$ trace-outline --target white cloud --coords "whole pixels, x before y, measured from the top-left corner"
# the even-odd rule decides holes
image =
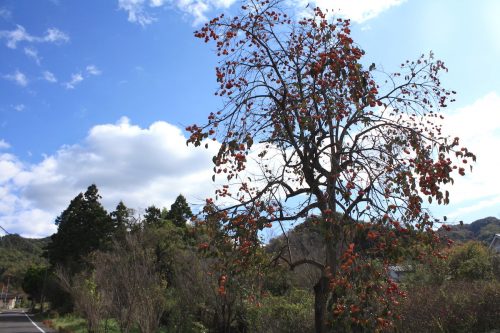
[[[462,218],[467,214],[474,213],[491,207],[500,205],[500,196],[495,197],[484,200],[481,200],[469,206],[459,208],[446,216],[451,219],[458,219]]]
[[[86,68],[87,73],[90,75],[94,75],[96,76],[102,74],[102,71],[98,69],[95,65],[88,65]]]
[[[466,176],[462,177],[458,176],[454,177],[455,183],[450,189],[451,206],[445,209],[449,212],[447,216],[457,216],[462,213],[471,212],[498,204],[500,184],[500,177],[498,177],[498,167],[500,163],[500,155],[496,153],[500,144],[500,94],[493,92],[479,99],[472,104],[448,113],[444,120],[444,130],[454,136],[460,137],[461,146],[465,146],[477,155],[477,162],[473,164],[473,169],[472,173],[467,172]],[[469,171],[469,165],[462,165]]]
[[[17,69],[14,73],[5,75],[4,74],[3,78],[14,82],[19,85],[23,87],[26,87],[28,84],[28,80],[25,74],[21,72],[18,70]]]
[[[23,104],[16,104],[18,105],[14,105],[13,108],[14,110],[18,112],[22,112],[25,108],[25,105]]]
[[[147,12],[145,8],[145,0],[119,0],[118,5],[119,9],[123,10],[128,12],[128,21],[134,23],[140,24],[141,26],[145,26],[157,20]],[[158,3],[158,1],[151,1],[154,3]]]
[[[21,164],[14,155],[6,153],[0,153],[0,184],[4,183],[8,180],[16,176],[20,171],[22,166]]]
[[[42,37],[41,41],[46,42],[56,43],[59,42],[67,42],[69,41],[69,37],[65,33],[61,31],[56,28],[49,28],[46,33],[47,34],[43,37]]]
[[[194,26],[207,20],[206,14],[212,10],[218,10],[228,8],[237,1],[235,0],[148,0],[119,0],[118,3],[119,9],[124,10],[128,12],[128,19],[130,22],[137,23],[143,26],[150,24],[158,19],[150,13],[147,7],[157,8],[165,6],[176,8],[194,18]]]
[[[0,139],[0,149],[6,149],[10,148],[10,144],[3,139]]]
[[[4,8],[0,8],[0,17],[6,20],[10,19],[10,18],[12,15],[11,11],[7,10],[9,9]]]
[[[63,146],[54,154],[46,157],[40,163],[31,165],[20,162],[15,156],[8,154],[0,155],[0,224],[8,226],[10,230],[28,235],[47,235],[54,231],[53,221],[58,214],[67,207],[71,199],[93,183],[97,185],[103,197],[103,203],[108,210],[113,210],[121,199],[131,208],[145,208],[152,204],[161,207],[170,205],[179,193],[185,194],[189,202],[199,203],[212,194],[214,189],[211,180],[213,164],[211,160],[218,147],[216,143],[211,143],[208,150],[186,146],[186,138],[178,127],[161,121],[151,124],[147,129],[131,124],[127,118],[122,118],[118,123],[93,126],[82,144]]]
[[[373,18],[392,7],[397,6],[404,2],[406,0],[339,0],[335,1],[327,0],[317,0],[317,5],[323,8],[328,8],[339,11],[339,14],[351,19],[356,22],[361,23]]]
[[[180,1],[176,4],[178,9],[189,14],[194,17],[193,25],[197,25],[207,21],[206,13],[211,9],[211,5],[215,7],[215,3],[213,1],[209,3],[201,1]]]
[[[71,74],[71,80],[63,84],[66,89],[74,89],[76,86],[77,85],[83,81],[84,79],[81,73]]]
[[[38,238],[45,237],[53,233],[57,232],[57,228],[54,223],[47,224],[47,221],[53,221],[53,215],[43,210],[37,209],[27,209],[20,212],[16,216],[10,215],[2,218],[3,227],[10,232],[14,232],[20,234],[24,237],[31,238]],[[20,221],[30,221],[30,223],[23,223]]]
[[[29,57],[33,59],[37,64],[38,65],[40,65],[41,58],[39,57],[38,52],[34,47],[25,47],[24,49],[24,53]]]
[[[237,1],[233,0],[212,0],[213,6],[216,8],[228,8]]]
[[[94,65],[87,65],[82,75],[82,72],[75,73],[71,75],[71,79],[67,82],[61,84],[67,89],[73,89],[79,84],[87,78],[94,76],[98,76],[102,74],[102,71]],[[47,81],[52,82],[56,82],[56,80],[52,73],[48,72],[44,72],[44,77]]]
[[[2,186],[0,186],[0,225],[3,225],[4,220],[10,218],[16,211],[21,210],[23,206],[20,199],[14,192],[12,185],[8,183],[8,179],[6,180],[2,180]],[[0,170],[5,171],[2,169],[10,166],[6,166],[3,160],[5,155],[0,155]],[[16,209],[17,206],[21,209]]]
[[[44,36],[34,36],[28,33],[23,26],[17,25],[15,30],[4,30],[0,31],[0,39],[4,38],[7,42],[6,45],[10,48],[15,49],[18,43],[22,42],[35,43],[61,43],[69,41],[69,36],[56,28],[48,28]]]
[[[299,13],[304,13],[306,6],[309,4],[308,8],[311,9],[315,7],[319,7],[324,10],[327,9],[334,15],[339,15],[352,20],[358,23],[362,23],[375,17],[392,7],[402,4],[405,0],[290,0],[290,2],[298,8]]]
[[[153,7],[158,7],[163,6],[166,2],[166,0],[151,0],[150,2],[150,6]]]
[[[41,74],[43,74],[43,78],[47,81],[53,83],[57,82],[57,79],[53,73],[49,71],[45,71]]]
[[[197,25],[206,21],[209,12],[228,8],[234,4],[237,0],[130,0],[118,0],[118,8],[128,12],[128,21],[145,26],[158,20],[150,11],[155,8],[164,7],[175,8],[191,16],[194,20],[193,24]],[[324,9],[328,9],[334,14],[349,18],[356,22],[361,23],[373,18],[392,7],[399,5],[406,0],[288,0],[288,2],[301,16],[307,13],[306,11],[318,6]]]
[[[80,72],[72,74],[71,79],[67,82],[63,83],[63,86],[67,89],[73,89],[79,84],[87,78],[91,76],[97,76],[102,74],[102,71],[99,69],[94,65],[88,65],[87,67],[86,65],[85,73],[84,71],[85,76]],[[52,82],[56,82],[54,77],[52,73],[48,72],[44,72],[44,76],[46,80]],[[51,81],[52,77],[55,81]]]
[[[16,29],[11,31],[0,31],[0,38],[4,38],[7,39],[7,46],[10,48],[15,48],[17,47],[17,43],[21,41],[26,41],[30,42],[33,41],[33,37],[27,33],[23,27],[19,25],[18,25]]]

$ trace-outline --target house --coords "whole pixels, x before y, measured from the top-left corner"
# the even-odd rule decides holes
[[[9,293],[2,293],[0,296],[0,309],[14,309],[14,307],[16,306],[17,298],[18,300],[17,294]]]
[[[496,253],[500,253],[500,234],[495,234],[495,235],[491,243],[490,244],[489,249],[490,249],[496,252]]]
[[[388,267],[388,273],[390,278],[396,282],[401,282],[404,276],[409,273],[414,272],[414,268],[410,265],[392,265]]]

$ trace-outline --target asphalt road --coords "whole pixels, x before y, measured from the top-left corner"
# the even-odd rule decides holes
[[[21,310],[8,310],[0,312],[0,333],[50,333],[55,332],[47,328],[41,323],[37,322],[33,323],[28,316]]]

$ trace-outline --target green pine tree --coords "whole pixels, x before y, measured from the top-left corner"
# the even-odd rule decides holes
[[[110,217],[116,230],[117,236],[121,237],[126,235],[128,231],[132,231],[136,229],[137,225],[135,224],[133,214],[134,216],[134,210],[127,207],[121,200],[114,211],[110,213]]]
[[[108,244],[116,229],[111,218],[103,207],[99,201],[101,197],[98,193],[97,187],[93,183],[84,194],[78,194],[56,220],[55,223],[58,227],[58,231],[51,236],[51,240],[47,247],[47,255],[52,266],[61,265],[73,273],[80,271],[85,267],[84,260],[87,255],[98,249],[104,249]]]
[[[165,220],[162,217],[162,211],[158,208],[153,205],[146,208],[145,213],[143,217],[143,222],[145,227],[161,227],[164,223]]]
[[[172,204],[167,216],[168,219],[174,222],[175,225],[179,227],[184,227],[188,219],[193,216],[192,212],[184,196],[181,193],[176,199],[174,203]]]

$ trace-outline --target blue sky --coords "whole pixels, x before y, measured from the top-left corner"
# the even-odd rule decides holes
[[[214,69],[217,60],[211,48],[193,37],[193,31],[208,18],[221,12],[234,13],[242,3],[235,0],[97,0],[77,1],[49,0],[2,0],[0,4],[0,163],[0,225],[11,231],[34,237],[49,235],[56,230],[53,221],[75,195],[94,182],[100,188],[106,208],[112,210],[121,199],[130,207],[140,210],[151,204],[168,207],[181,191],[192,204],[199,203],[214,190],[210,180],[212,151],[194,149],[185,146],[184,126],[205,120],[208,113],[217,109],[221,102],[215,95]],[[446,126],[478,154],[478,161],[471,175],[459,180],[451,192],[452,205],[433,208],[437,216],[448,214],[452,221],[470,221],[487,216],[500,217],[500,179],[498,175],[500,135],[500,22],[496,17],[500,12],[500,1],[412,0],[316,0],[318,6],[334,8],[338,14],[353,19],[353,38],[366,52],[366,62],[389,71],[396,69],[401,62],[432,51],[449,66],[449,73],[443,77],[443,85],[458,92],[457,101],[446,110]],[[307,4],[307,0],[289,0],[289,6],[301,12]]]

